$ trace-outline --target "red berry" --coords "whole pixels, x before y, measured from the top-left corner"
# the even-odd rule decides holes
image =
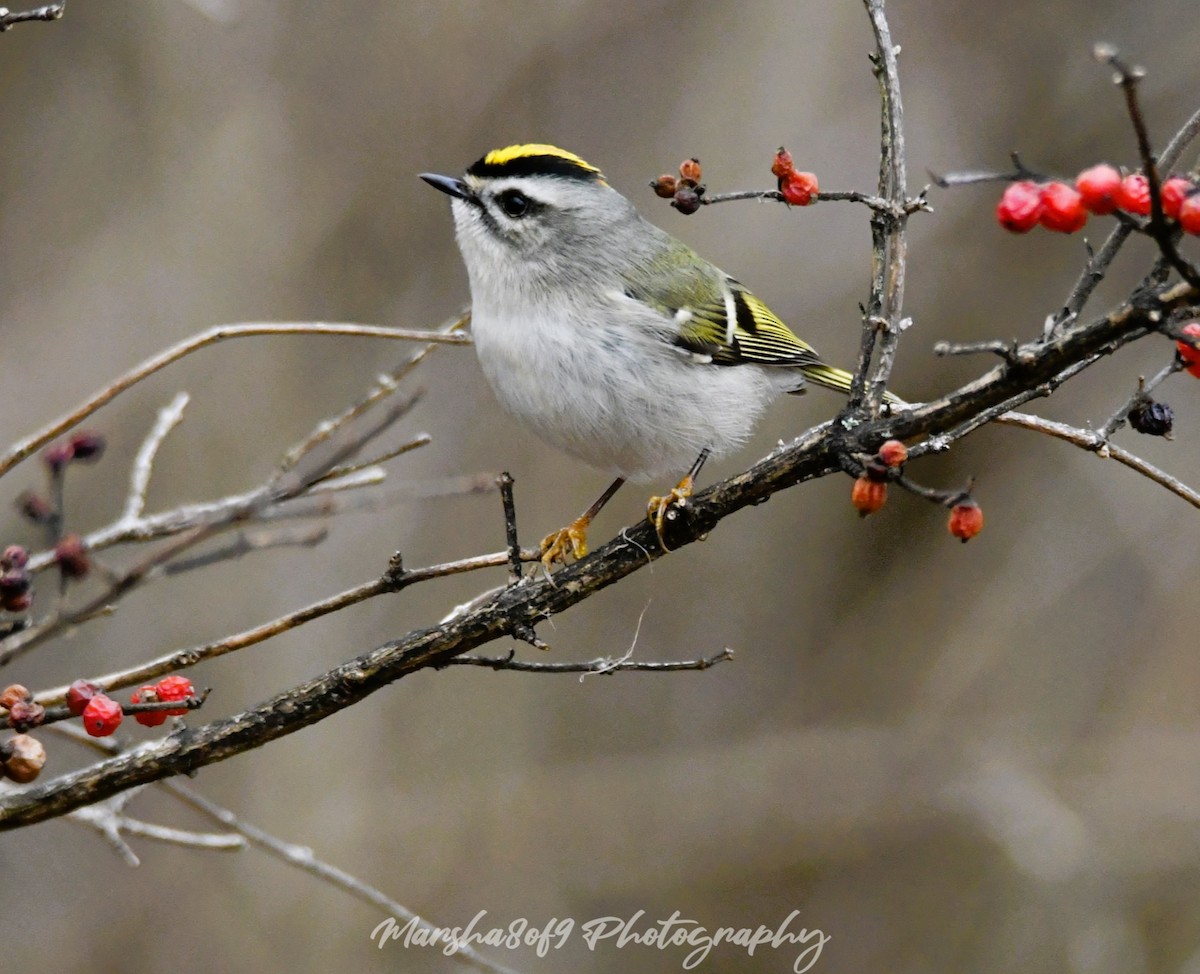
[[[69,711],[73,716],[81,715],[87,704],[95,695],[102,692],[102,687],[92,682],[80,679],[73,682],[68,689],[66,695],[66,704]]]
[[[159,726],[165,722],[170,713],[165,710],[152,711],[135,713],[135,720],[140,724],[150,727]],[[141,687],[130,696],[133,704],[158,702],[159,700],[155,685],[150,684]]]
[[[651,182],[650,186],[658,196],[665,199],[669,199],[673,197],[677,190],[677,180],[675,176],[668,174],[663,174]]]
[[[948,529],[951,534],[965,542],[979,533],[982,529],[984,520],[981,508],[974,500],[968,498],[954,505],[950,513],[948,524]]]
[[[83,723],[86,731],[91,737],[102,737],[111,735],[121,723],[123,716],[123,711],[121,705],[104,694],[97,694],[89,700],[82,714]]]
[[[852,489],[851,502],[862,518],[879,510],[886,503],[887,484],[864,475],[856,479]]]
[[[1043,207],[1039,219],[1042,226],[1049,230],[1064,233],[1073,233],[1081,229],[1087,221],[1087,211],[1084,207],[1082,196],[1077,190],[1062,182],[1050,182],[1043,187],[1042,196]]]
[[[1179,356],[1187,365],[1186,372],[1200,379],[1200,350],[1184,341],[1177,341],[1177,348]],[[1184,325],[1181,329],[1182,334],[1200,340],[1200,322],[1193,321]]]
[[[1005,190],[997,206],[996,215],[1001,226],[1013,233],[1026,233],[1037,224],[1041,214],[1043,204],[1041,187],[1031,181],[1021,180],[1010,184]]]
[[[1185,200],[1180,207],[1178,215],[1179,224],[1184,231],[1192,235],[1200,235],[1200,195],[1192,195]]]
[[[780,191],[784,199],[789,205],[806,206],[810,204],[818,193],[818,180],[814,173],[793,171],[784,178],[780,186]]]
[[[879,449],[877,456],[880,462],[886,467],[899,467],[906,462],[908,455],[907,447],[901,441],[893,439],[884,442]]]
[[[1149,214],[1151,209],[1149,189],[1149,183],[1145,175],[1138,173],[1132,173],[1124,178],[1114,198],[1119,208],[1129,213],[1144,216]]]
[[[158,699],[162,701],[182,701],[193,697],[195,693],[192,682],[186,677],[176,675],[165,677],[154,686]],[[170,716],[181,716],[189,712],[187,707],[162,712]]]
[[[780,147],[774,157],[771,169],[772,174],[780,181],[785,180],[790,173],[794,171],[793,157],[784,147]]]
[[[1115,195],[1119,189],[1122,181],[1119,171],[1111,165],[1102,164],[1087,169],[1080,173],[1076,180],[1075,187],[1082,197],[1083,206],[1089,211],[1098,215],[1111,214],[1116,208]]]
[[[1193,189],[1193,185],[1189,180],[1179,177],[1171,177],[1164,181],[1161,187],[1161,201],[1164,214],[1171,219],[1178,219],[1181,207]]]

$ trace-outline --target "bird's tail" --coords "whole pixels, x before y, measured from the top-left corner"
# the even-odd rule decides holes
[[[842,369],[827,365],[823,363],[802,366],[801,370],[807,379],[817,385],[845,394],[849,394],[853,378],[852,374]],[[890,392],[885,391],[883,401],[893,406],[903,407],[909,405],[906,401]]]

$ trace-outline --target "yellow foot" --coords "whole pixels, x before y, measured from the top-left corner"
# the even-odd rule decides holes
[[[578,561],[587,555],[587,533],[591,518],[586,516],[581,516],[569,525],[546,536],[541,543],[541,560],[547,571],[555,561],[566,564],[569,555]]]
[[[653,496],[649,499],[647,507],[647,517],[654,524],[659,542],[664,551],[670,550],[663,536],[663,526],[666,514],[671,507],[676,505],[683,506],[692,495],[694,491],[695,479],[693,474],[688,474],[682,481],[665,496]]]

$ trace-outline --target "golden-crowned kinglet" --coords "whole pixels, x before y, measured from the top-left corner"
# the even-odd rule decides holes
[[[643,481],[691,472],[667,497],[651,499],[649,511],[662,539],[663,515],[669,506],[688,497],[703,458],[731,453],[745,443],[763,410],[781,394],[802,392],[806,380],[846,393],[851,374],[829,366],[746,288],[675,238],[641,218],[630,201],[610,187],[599,170],[572,153],[550,145],[525,144],[494,150],[469,167],[463,179],[426,173],[420,177],[451,197],[457,240],[469,275],[474,343],[482,369],[502,407],[548,442],[617,477],[613,485],[574,523],[542,541],[544,563],[586,555],[586,531],[592,518],[625,480]]]

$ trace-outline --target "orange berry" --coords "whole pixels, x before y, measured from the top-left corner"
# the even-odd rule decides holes
[[[675,176],[668,174],[662,174],[656,180],[651,181],[650,185],[658,197],[669,199],[675,195],[677,188],[677,180]]]
[[[865,475],[856,479],[852,488],[851,502],[862,518],[879,510],[886,501],[887,487],[886,483],[874,480]]]
[[[982,530],[984,520],[981,508],[974,500],[967,498],[954,505],[950,512],[948,523],[948,531],[964,543],[976,535]]]
[[[887,467],[899,467],[906,462],[908,455],[907,447],[899,440],[891,439],[882,444],[877,454],[880,462]]]
[[[699,160],[695,158],[690,158],[681,163],[679,170],[681,179],[685,181],[689,181],[694,184],[698,184],[701,180],[701,166]]]
[[[773,160],[771,171],[774,176],[781,181],[787,178],[790,173],[794,171],[793,157],[784,147],[780,147]]]
[[[806,206],[810,204],[818,193],[818,180],[814,173],[794,171],[784,178],[780,186],[780,191],[788,205]]]

